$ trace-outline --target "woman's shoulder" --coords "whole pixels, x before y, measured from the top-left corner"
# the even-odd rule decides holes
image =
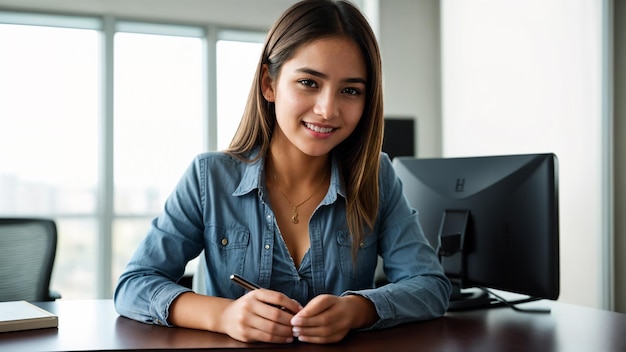
[[[210,151],[208,152],[204,152],[197,155],[194,160],[195,167],[200,170],[210,170],[214,172],[221,170],[228,173],[240,173],[245,172],[245,170],[251,167],[255,168],[258,161],[253,159],[251,154],[248,154],[240,156],[224,151]]]
[[[231,154],[224,151],[206,151],[208,152],[203,152],[196,155],[195,159],[198,161],[207,162],[218,162],[216,163],[225,162],[231,162],[238,159]]]
[[[385,152],[381,152],[380,156],[379,167],[379,173],[381,181],[382,181],[389,178],[390,177],[395,178],[395,170],[393,166],[392,162],[389,156]]]
[[[382,152],[380,156],[379,169],[379,193],[381,196],[381,200],[386,199],[389,195],[395,188],[399,186],[398,182],[398,178],[394,167],[391,159],[386,153]]]
[[[209,151],[198,154],[195,158],[196,162],[211,164],[220,164],[241,165],[250,164],[251,159],[250,155],[246,155],[238,156],[228,152],[224,151]]]

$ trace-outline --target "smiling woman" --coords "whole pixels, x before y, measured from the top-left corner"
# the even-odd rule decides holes
[[[296,339],[313,343],[339,342],[352,329],[378,329],[410,321],[439,318],[447,308],[450,284],[418,224],[416,211],[409,207],[388,157],[381,152],[383,130],[381,57],[373,31],[364,16],[349,1],[309,0],[298,2],[284,12],[269,31],[256,68],[239,128],[227,150],[199,154],[188,166],[119,279],[114,296],[116,308],[120,314],[142,322],[223,332],[238,340],[289,343]],[[204,250],[204,295],[177,284],[187,262]],[[390,284],[374,287],[374,273],[381,255]],[[228,279],[235,273],[261,286],[249,293]]]

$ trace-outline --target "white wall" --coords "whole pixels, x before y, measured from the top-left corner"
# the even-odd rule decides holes
[[[560,300],[595,307],[608,306],[608,285],[603,274],[607,265],[603,246],[607,235],[603,230],[603,217],[609,209],[603,196],[604,168],[603,150],[602,59],[602,2],[582,0],[543,0],[513,1],[484,0],[480,1],[442,1],[443,152],[445,156],[554,152],[559,157],[561,281]]]
[[[380,43],[383,61],[384,81],[384,107],[386,116],[410,117],[416,119],[416,144],[417,155],[421,157],[433,157],[441,155],[441,100],[439,6],[438,0],[395,0],[393,1],[381,1],[380,16]]]

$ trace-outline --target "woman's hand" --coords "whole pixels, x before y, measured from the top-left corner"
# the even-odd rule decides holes
[[[289,343],[293,341],[293,335],[291,321],[295,313],[299,312],[302,308],[298,303],[279,292],[265,289],[251,291],[234,301],[225,308],[221,316],[222,330],[231,337],[240,341],[251,342]]]
[[[352,295],[341,297],[330,295],[320,295],[311,300],[306,306],[291,318],[293,336],[297,337],[300,341],[314,343],[330,343],[337,342],[344,338],[351,329],[366,327],[379,320],[373,303],[364,297],[356,295]]]

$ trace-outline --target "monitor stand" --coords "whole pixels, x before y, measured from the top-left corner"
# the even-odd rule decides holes
[[[452,291],[449,304],[449,310],[453,310],[476,309],[489,307],[492,301],[488,293],[484,290],[478,288],[462,289],[465,275],[465,255],[464,251],[465,243],[465,238],[470,218],[470,211],[466,209],[447,209],[443,212],[438,236],[439,240],[439,245],[437,250],[439,259],[441,263],[445,273],[449,278],[452,285]]]

